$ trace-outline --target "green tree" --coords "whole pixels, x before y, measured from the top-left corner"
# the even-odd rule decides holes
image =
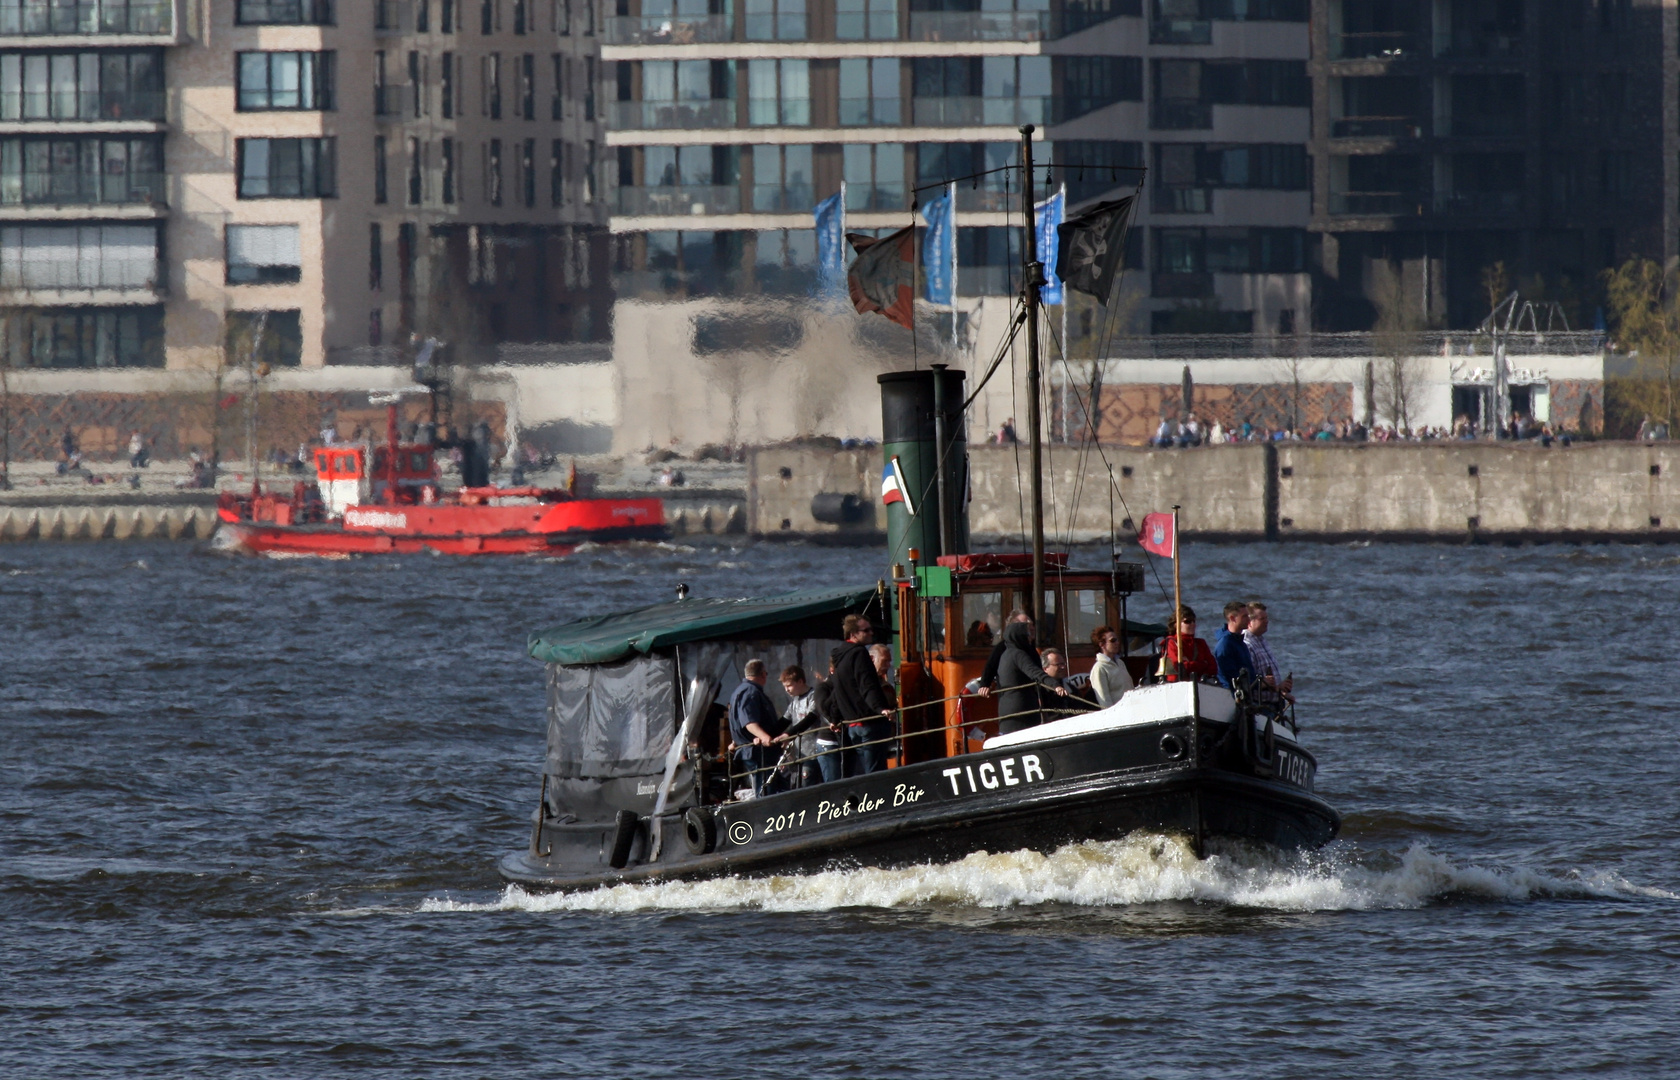
[[[1635,258],[1605,273],[1606,295],[1615,347],[1631,361],[1626,374],[1607,381],[1627,412],[1659,418],[1673,430],[1675,425],[1676,385],[1680,380],[1680,260],[1670,260],[1665,266],[1644,258]]]

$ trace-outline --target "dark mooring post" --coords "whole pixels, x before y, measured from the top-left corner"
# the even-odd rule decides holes
[[[1038,623],[1042,641],[1044,632],[1044,539],[1042,485],[1041,382],[1038,342],[1040,287],[1043,281],[1043,266],[1037,261],[1032,149],[1033,124],[1019,128],[1022,138],[1023,257],[1024,261],[1023,290],[1025,314],[1028,391],[1028,422],[1031,470],[1031,511],[1033,574],[1031,614]]]

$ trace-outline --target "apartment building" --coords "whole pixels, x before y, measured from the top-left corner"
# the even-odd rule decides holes
[[[1596,321],[1598,274],[1635,254],[1664,259],[1676,255],[1676,49],[1674,0],[1312,0],[1315,182],[1312,228],[1322,239],[1322,277],[1318,283],[1320,322],[1327,329],[1366,329],[1387,309],[1421,326],[1474,327],[1490,310],[1489,289],[1522,287],[1525,299],[1557,300],[1580,327]]]
[[[848,230],[876,232],[904,227],[916,188],[1016,163],[1021,124],[1036,125],[1039,197],[1066,186],[1070,209],[1133,189],[1147,166],[1148,180],[1129,255],[1137,295],[1125,304],[1132,332],[1290,333],[1310,323],[1310,96],[1306,0],[1102,0],[623,0],[607,25],[601,52],[608,91],[616,281],[621,298],[805,294],[816,284],[816,244],[811,208],[845,186]],[[958,305],[1009,294],[1020,259],[1020,179],[1016,173],[994,172],[956,188]],[[1069,332],[1092,334],[1089,312]]]
[[[257,354],[276,367],[396,361],[412,333],[434,334],[468,351],[519,342],[588,342],[610,334],[610,295],[598,161],[603,143],[594,55],[601,12],[592,0],[0,0],[0,300],[8,358],[13,367],[206,369]]]

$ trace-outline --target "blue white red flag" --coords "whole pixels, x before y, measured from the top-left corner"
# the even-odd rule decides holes
[[[1152,513],[1146,515],[1138,538],[1140,545],[1146,551],[1169,558],[1176,558],[1176,532],[1173,513]]]
[[[881,491],[883,504],[903,503],[906,510],[911,516],[915,516],[916,509],[899,464],[899,460],[895,455],[883,468]]]

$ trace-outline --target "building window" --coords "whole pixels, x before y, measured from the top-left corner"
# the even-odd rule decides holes
[[[456,200],[456,167],[455,140],[451,138],[444,138],[441,143],[442,171],[442,201],[446,204],[454,204]]]
[[[416,33],[430,33],[430,0],[414,0],[414,27]]]
[[[423,202],[423,154],[421,141],[415,137],[411,137],[407,140],[408,146],[408,206],[418,206]]]
[[[483,104],[483,114],[492,119],[501,119],[501,97],[500,54],[491,53],[481,58],[481,97]]]
[[[552,54],[553,80],[553,92],[551,100],[551,120],[563,120],[563,108],[566,83],[565,79],[567,58],[560,54]]]
[[[1302,273],[1306,271],[1306,232],[1302,229],[1279,228],[1211,227],[1207,228],[1158,228],[1154,230],[1155,273],[1159,274],[1256,273]]]
[[[513,0],[513,31],[515,35],[525,35],[527,28],[528,0]]]
[[[158,231],[155,225],[98,225],[44,224],[0,228],[0,290],[153,290],[158,284]]]
[[[441,114],[444,119],[453,119],[455,115],[454,98],[455,89],[454,64],[454,53],[447,51],[442,53],[440,74],[441,80],[440,92],[441,102]]]
[[[18,367],[164,367],[163,308],[127,306],[116,308],[12,308],[4,326],[0,328],[0,346]]]
[[[386,204],[388,199],[387,149],[385,136],[375,136],[374,143],[374,203],[379,204]]]
[[[502,189],[503,169],[502,144],[500,139],[492,139],[487,144],[485,154],[485,172],[486,184],[485,199],[492,206],[501,206],[503,198]]]
[[[1070,119],[1121,101],[1141,101],[1143,97],[1142,60],[1137,57],[1109,56],[1069,56],[1059,58],[1061,69],[1061,118]]]
[[[520,63],[520,96],[519,115],[526,120],[535,120],[535,54],[523,54]]]
[[[333,0],[238,0],[236,22],[241,25],[335,25],[335,13]]]
[[[535,206],[536,198],[535,139],[528,138],[523,141],[520,164],[523,204],[529,208]]]
[[[281,311],[229,311],[226,316],[225,331],[227,352],[243,361],[248,358],[277,367],[296,367],[301,364],[302,350],[301,313],[296,309]]]
[[[93,137],[73,138],[12,138],[0,140],[0,205],[164,204],[161,137],[152,136],[135,139]]]
[[[586,205],[593,204],[597,194],[596,186],[597,156],[597,145],[595,140],[591,139],[586,142],[586,158],[584,178],[584,201]]]
[[[369,291],[381,291],[383,282],[383,266],[382,225],[376,222],[369,225]]]
[[[422,69],[420,52],[411,50],[407,57],[408,80],[412,89],[412,99],[411,106],[413,118],[419,119],[424,116],[425,93],[425,81]]]
[[[499,13],[495,11],[497,5],[495,0],[480,0],[480,19],[481,35],[490,36],[495,31]]]
[[[321,52],[249,52],[237,54],[237,107],[239,111],[303,110],[329,110],[335,107],[334,96],[335,53]]]
[[[898,0],[836,0],[836,37],[840,40],[895,40],[899,35]]]
[[[59,37],[94,35],[166,35],[173,29],[172,6],[167,0],[104,0],[103,4],[91,0],[0,0],[0,36]]]
[[[271,198],[319,198],[336,196],[336,178],[334,164],[334,140],[329,138],[274,139],[255,138],[237,140],[238,178],[238,197],[242,199]]]
[[[131,51],[28,53],[0,53],[0,121],[100,120],[160,120],[165,118],[161,50]]]
[[[1144,160],[1143,145],[1139,142],[1100,140],[1059,140],[1053,146],[1053,157],[1059,174],[1067,186],[1070,205],[1083,202],[1115,189],[1135,187],[1142,172]]]
[[[810,210],[814,203],[813,178],[813,148],[809,145],[760,145],[752,147],[753,177],[752,208],[754,212],[802,212]]]
[[[456,0],[440,0],[440,33],[451,34],[455,32],[456,12]]]
[[[747,40],[803,40],[807,34],[806,0],[745,0],[745,27]]]
[[[376,308],[369,311],[368,336],[368,344],[372,347],[377,347],[381,345],[383,340],[382,313],[381,309]]]
[[[293,284],[301,279],[300,227],[296,225],[228,225],[226,229],[226,280],[228,284]]]
[[[839,118],[841,125],[897,124],[902,123],[902,110],[900,76],[901,66],[897,59],[857,59],[839,60]]]
[[[749,105],[749,122],[754,125],[810,126],[810,111],[809,61],[802,60],[749,60],[748,65]]]
[[[901,210],[907,207],[905,171],[905,145],[900,143],[870,145],[849,143],[842,146],[843,172],[847,188],[846,209],[859,211],[878,210]]]
[[[572,23],[572,10],[573,0],[551,0],[551,16],[555,32],[561,36],[570,36]]]
[[[596,57],[589,56],[585,58],[586,70],[586,79],[584,89],[584,121],[593,122],[596,118],[596,93],[595,89],[597,76]]]
[[[551,145],[550,174],[550,199],[552,207],[560,207],[564,204],[565,158],[565,142],[556,138]]]

